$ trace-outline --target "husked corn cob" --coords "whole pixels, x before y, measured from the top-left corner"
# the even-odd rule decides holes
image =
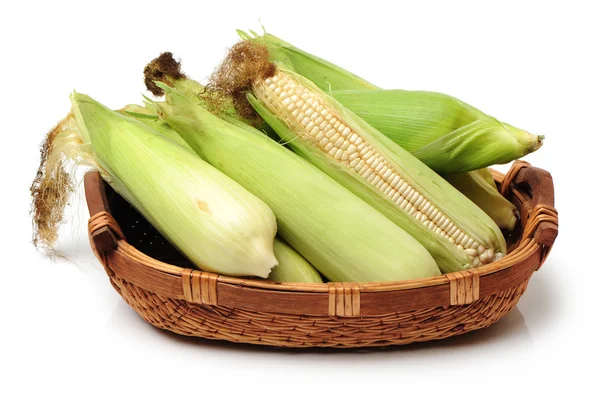
[[[516,224],[518,212],[515,205],[502,196],[498,191],[491,175],[488,169],[484,168],[476,171],[449,175],[444,176],[446,180],[462,193],[470,199],[492,218],[493,221],[502,229],[512,231]],[[491,177],[493,185],[490,184]]]
[[[445,174],[463,172],[512,161],[538,149],[542,144],[543,136],[533,135],[523,130],[502,122],[453,97],[439,93],[421,91],[381,90],[376,86],[329,62],[301,50],[270,34],[259,36],[252,31],[252,35],[238,31],[241,38],[265,45],[268,49],[271,60],[283,63],[296,72],[310,80],[322,90],[328,93],[361,118],[418,158],[438,173]]]
[[[259,114],[295,151],[370,204],[408,232],[426,247],[444,272],[461,270],[490,262],[506,254],[506,245],[500,230],[485,213],[424,164],[350,112],[303,77],[265,61],[264,69],[255,75],[246,77],[252,87],[239,88],[243,90],[252,89],[247,98]],[[242,42],[232,48],[231,53],[213,77],[214,87],[227,85],[229,79],[236,81],[244,80],[239,76],[231,77],[232,73],[251,70],[240,61],[242,53],[253,61],[252,71],[256,71],[256,62],[265,51],[254,43]]]
[[[330,281],[393,281],[434,276],[441,274],[432,257],[422,245],[388,219],[306,161],[255,129],[234,124],[215,116],[193,99],[168,86],[156,83],[165,90],[169,106],[161,109],[159,116],[164,120],[204,159],[241,184],[267,204],[276,215],[279,234]]]

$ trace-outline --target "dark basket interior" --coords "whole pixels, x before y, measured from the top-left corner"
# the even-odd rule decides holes
[[[119,225],[128,243],[133,246],[141,252],[157,260],[167,263],[183,267],[193,267],[191,262],[186,258],[168,241],[130,204],[122,197],[112,189],[110,185],[104,183],[108,204],[112,215]]]

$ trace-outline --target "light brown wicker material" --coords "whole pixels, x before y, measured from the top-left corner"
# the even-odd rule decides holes
[[[91,216],[89,226],[91,247],[104,266],[114,288],[145,320],[156,326],[180,334],[236,342],[289,347],[329,347],[344,348],[394,345],[439,339],[486,327],[494,323],[515,307],[534,271],[540,267],[548,255],[558,232],[558,217],[555,209],[553,187],[550,173],[517,160],[506,176],[494,171],[494,176],[503,194],[517,206],[522,216],[517,231],[506,235],[510,253],[501,260],[479,268],[420,280],[379,283],[333,283],[311,284],[274,283],[259,280],[227,277],[194,269],[167,243],[120,197],[104,184],[97,173],[88,173],[85,180],[86,196]],[[149,235],[154,241],[146,242]]]

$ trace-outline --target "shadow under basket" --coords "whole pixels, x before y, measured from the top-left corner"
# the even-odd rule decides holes
[[[493,171],[499,191],[518,207],[521,217],[514,232],[505,233],[510,253],[500,260],[479,268],[425,279],[379,283],[278,283],[225,276],[197,270],[155,230],[136,210],[104,183],[97,172],[89,172],[85,178],[85,192],[90,213],[89,232],[91,247],[103,265],[113,287],[151,325],[183,335],[235,342],[286,347],[324,347],[347,348],[398,345],[445,338],[490,326],[513,309],[524,292],[533,273],[540,268],[550,251],[558,232],[558,216],[554,206],[554,190],[550,173],[518,160],[506,175]]]

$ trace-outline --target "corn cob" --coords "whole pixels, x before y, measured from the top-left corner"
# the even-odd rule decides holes
[[[393,281],[434,276],[440,273],[431,255],[411,236],[312,165],[250,126],[243,127],[219,118],[190,98],[164,84],[156,83],[165,90],[169,106],[162,108],[159,115],[204,159],[241,184],[271,207],[277,218],[279,234],[330,281]]]
[[[238,31],[241,38],[265,45],[268,49],[271,60],[282,62],[317,85],[322,90],[327,92],[368,123],[410,152],[438,173],[445,174],[474,170],[497,164],[509,162],[536,150],[542,145],[543,136],[533,135],[498,120],[457,99],[444,94],[420,91],[382,90],[345,70],[320,58],[305,52],[266,32],[263,36],[251,35]]]
[[[277,262],[273,253],[273,241],[276,231],[275,217],[267,206],[238,184],[188,150],[165,138],[157,132],[133,119],[112,111],[85,95],[74,92],[72,96],[72,113],[49,133],[44,149],[40,170],[32,188],[35,210],[36,238],[41,244],[51,246],[56,238],[52,231],[57,227],[48,223],[49,218],[62,219],[63,196],[55,196],[69,180],[64,169],[65,162],[73,162],[98,169],[103,178],[147,219],[166,238],[197,266],[204,270],[230,275],[266,277]]]
[[[278,266],[274,267],[269,275],[268,280],[276,282],[295,282],[318,283],[322,283],[323,281],[319,273],[310,263],[288,244],[280,238],[276,237],[274,243],[274,253],[279,263]]]
[[[438,93],[395,90],[370,92],[339,92],[334,94],[337,100],[353,109],[369,109],[369,113],[360,111],[357,114],[435,170],[445,174],[445,178],[489,215],[500,228],[512,230],[516,222],[516,207],[498,193],[492,178],[488,171],[493,187],[482,187],[481,174],[488,170],[484,167],[478,171],[447,174],[454,171],[466,171],[477,165],[486,166],[492,159],[497,163],[509,162],[541,146],[541,139],[488,116],[455,98]],[[487,145],[489,143],[503,143],[502,146]],[[438,154],[446,154],[440,158]]]
[[[304,258],[288,244],[282,239],[276,236],[273,245],[273,251],[278,263],[270,272],[267,280],[278,282],[297,282],[316,283],[323,282],[321,277],[317,270]],[[163,135],[189,151],[195,154],[183,139],[165,122],[158,117],[154,112],[159,109],[155,107],[149,108],[133,104],[125,107],[122,111],[141,122],[153,127]],[[163,104],[164,108],[168,105]]]
[[[515,206],[498,192],[495,184],[492,186],[488,180],[491,174],[487,168],[480,170],[464,173],[449,175],[444,176],[446,180],[481,208],[485,213],[489,215],[500,228],[512,231],[516,224],[518,212]]]
[[[234,46],[219,70],[212,77],[212,86],[227,92],[252,90],[247,98],[256,111],[280,136],[294,150],[407,231],[428,249],[443,272],[450,272],[486,264],[506,254],[506,244],[500,230],[488,216],[442,178],[413,156],[349,111],[302,76],[271,63],[265,57],[262,69],[257,67],[266,51],[260,46],[246,41]],[[231,87],[232,82],[249,81],[251,86]],[[244,65],[245,60],[251,60],[251,65]]]

